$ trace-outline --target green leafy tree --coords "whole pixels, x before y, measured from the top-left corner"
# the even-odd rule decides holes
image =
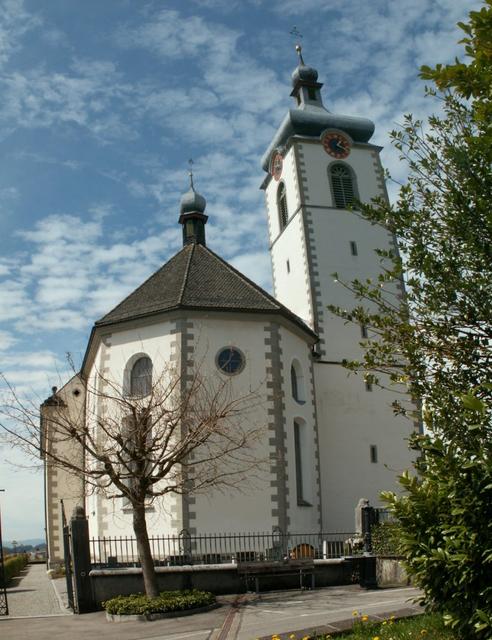
[[[442,612],[460,638],[491,638],[492,630],[492,332],[492,0],[488,0],[480,11],[471,12],[469,22],[463,25],[466,62],[422,68],[421,76],[433,84],[426,92],[438,102],[438,112],[425,123],[407,115],[401,129],[392,132],[392,141],[409,167],[409,176],[393,206],[382,199],[368,205],[360,204],[357,213],[373,223],[382,225],[394,234],[398,251],[378,251],[383,267],[377,282],[363,281],[341,284],[352,290],[359,302],[354,310],[330,309],[348,320],[367,326],[369,332],[362,361],[347,363],[348,368],[365,371],[377,384],[403,384],[408,391],[393,403],[396,413],[422,417],[425,432],[414,434],[410,445],[419,452],[414,473],[406,473],[401,476],[402,495],[384,494],[401,523],[401,546],[410,573],[422,588],[428,605]],[[398,293],[395,283],[405,279],[405,294]]]

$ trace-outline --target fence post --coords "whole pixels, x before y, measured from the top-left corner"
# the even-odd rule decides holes
[[[361,531],[364,542],[364,556],[361,560],[360,586],[367,589],[377,588],[376,563],[376,558],[372,553],[372,546],[371,527],[377,520],[377,510],[368,503],[361,506]]]
[[[74,510],[70,522],[71,552],[73,565],[74,587],[74,606],[76,613],[84,613],[96,610],[92,590],[91,580],[89,575],[91,568],[90,548],[88,523],[83,506],[77,506]]]

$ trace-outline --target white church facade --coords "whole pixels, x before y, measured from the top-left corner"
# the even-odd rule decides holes
[[[148,366],[156,376],[173,362],[185,379],[199,362],[202,375],[224,377],[239,396],[255,391],[262,397],[248,418],[265,429],[257,454],[270,463],[243,491],[167,496],[147,511],[149,534],[210,533],[283,530],[293,532],[354,531],[354,507],[362,496],[377,504],[380,490],[396,488],[396,476],[412,464],[406,440],[415,426],[406,419],[394,416],[390,405],[395,396],[347,372],[342,361],[360,357],[366,328],[348,325],[328,311],[328,304],[349,308],[356,304],[350,293],[336,282],[335,272],[344,280],[376,278],[382,266],[374,250],[394,247],[394,237],[349,210],[354,199],[365,201],[386,195],[378,147],[369,142],[375,126],[367,119],[335,115],[323,108],[317,72],[301,60],[293,75],[293,97],[297,104],[287,114],[262,160],[274,290],[271,296],[232,267],[207,246],[205,200],[193,188],[181,199],[180,220],[183,227],[183,248],[115,308],[95,323],[80,373],[42,405],[44,437],[49,438],[50,410],[77,402],[79,420],[98,415],[98,398],[87,390],[113,381],[127,391]],[[49,552],[52,562],[62,557],[60,499],[68,515],[76,504],[84,503],[92,537],[132,535],[132,515],[123,498],[108,499],[97,493],[85,495],[83,483],[45,461],[46,517]]]

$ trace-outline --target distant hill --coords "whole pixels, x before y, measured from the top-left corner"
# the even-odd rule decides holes
[[[14,541],[16,542],[16,546],[26,545],[37,546],[43,544],[45,544],[45,539],[43,538],[36,538],[32,539],[27,539]],[[8,540],[10,541],[5,540],[4,542],[4,546],[13,546],[13,544],[14,540]]]
[[[44,540],[39,538],[31,539],[15,541],[15,552],[26,552],[34,550],[35,548],[41,550],[46,550],[46,544]],[[13,541],[6,541],[3,545],[3,550],[5,554],[9,554],[14,552],[14,548]]]

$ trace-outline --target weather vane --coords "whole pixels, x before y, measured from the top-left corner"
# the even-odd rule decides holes
[[[300,40],[302,40],[303,36],[301,32],[296,28],[298,27],[294,25],[290,32],[288,32],[298,40],[295,47],[296,51],[298,54],[301,64],[303,65],[305,64],[302,55],[302,47],[300,43]]]
[[[189,166],[189,170],[190,186],[192,190],[194,190],[193,175],[193,166],[194,162],[192,158],[190,158],[188,162]]]

